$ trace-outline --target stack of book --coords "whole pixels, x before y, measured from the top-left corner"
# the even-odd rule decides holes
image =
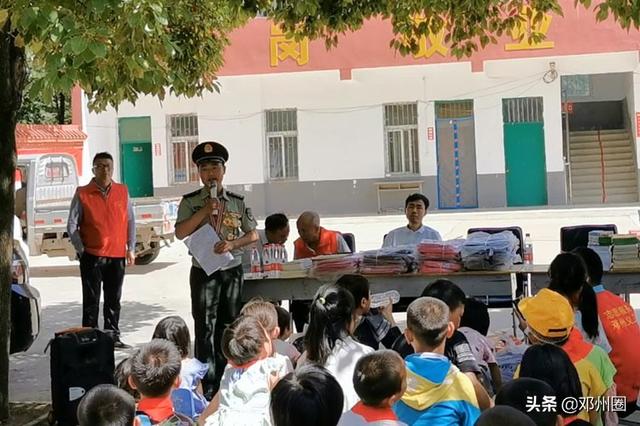
[[[309,273],[312,266],[312,261],[309,257],[308,259],[304,259],[294,260],[290,262],[287,262],[282,265],[282,269],[279,274],[279,278],[291,278],[306,277]]]
[[[613,269],[636,269],[640,268],[640,259],[638,251],[638,238],[634,235],[612,235],[612,253]]]

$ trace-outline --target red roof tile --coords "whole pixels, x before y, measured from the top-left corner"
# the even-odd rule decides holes
[[[29,142],[49,142],[82,141],[86,140],[87,136],[77,125],[51,125],[29,124],[18,124],[16,128],[16,142],[28,143]]]

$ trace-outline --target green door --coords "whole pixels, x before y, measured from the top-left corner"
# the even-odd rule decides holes
[[[119,133],[121,160],[121,179],[128,187],[130,197],[144,197],[153,196],[152,152],[151,129],[151,124],[150,117],[119,118]]]
[[[547,204],[546,163],[545,159],[544,126],[542,115],[542,98],[503,99],[504,137],[505,166],[507,201],[507,206],[534,206]]]

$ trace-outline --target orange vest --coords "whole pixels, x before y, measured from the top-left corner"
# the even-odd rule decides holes
[[[318,245],[315,251],[309,248],[303,240],[299,237],[294,243],[294,259],[299,259],[308,258],[320,255],[326,255],[337,254],[338,248],[338,238],[339,232],[323,229],[325,228],[320,227],[320,235]]]
[[[617,373],[614,378],[617,388],[618,395],[626,396],[627,401],[636,401],[640,388],[640,362],[638,362],[638,344],[640,340],[640,329],[633,308],[618,296],[606,290],[601,286],[594,286],[597,298],[598,314],[608,340],[612,348],[609,354],[611,360],[617,369]]]
[[[80,234],[85,250],[94,256],[118,258],[126,257],[128,233],[128,191],[126,186],[113,182],[107,196],[103,196],[101,191],[95,182],[91,181],[88,185],[78,188],[77,192],[82,208],[82,217],[80,225]]]

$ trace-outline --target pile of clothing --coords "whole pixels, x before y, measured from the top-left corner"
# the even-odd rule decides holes
[[[433,240],[424,240],[417,245],[417,259],[418,263],[417,270],[421,273],[443,273],[460,271],[463,267],[460,256],[460,247],[464,244],[464,240],[437,241]]]
[[[415,246],[400,246],[396,247],[388,247],[377,250],[373,250],[362,252],[362,259],[360,265],[360,273],[365,274],[398,274],[410,272],[415,270],[416,261]]]
[[[357,273],[361,258],[360,254],[338,254],[336,255],[325,255],[312,258],[311,276],[333,276]]]
[[[461,256],[464,267],[468,270],[507,270],[515,263],[520,263],[523,259],[516,253],[521,241],[510,231],[502,231],[502,232],[491,234],[484,232],[475,232],[469,235],[461,248]]]
[[[608,271],[611,269],[612,263],[612,257],[611,250],[613,231],[594,230],[589,232],[588,243],[588,247],[596,252],[600,258],[603,264],[603,270]]]
[[[640,259],[638,251],[638,237],[634,235],[614,235],[611,237],[612,243],[612,260],[614,269],[635,269],[640,268]]]

